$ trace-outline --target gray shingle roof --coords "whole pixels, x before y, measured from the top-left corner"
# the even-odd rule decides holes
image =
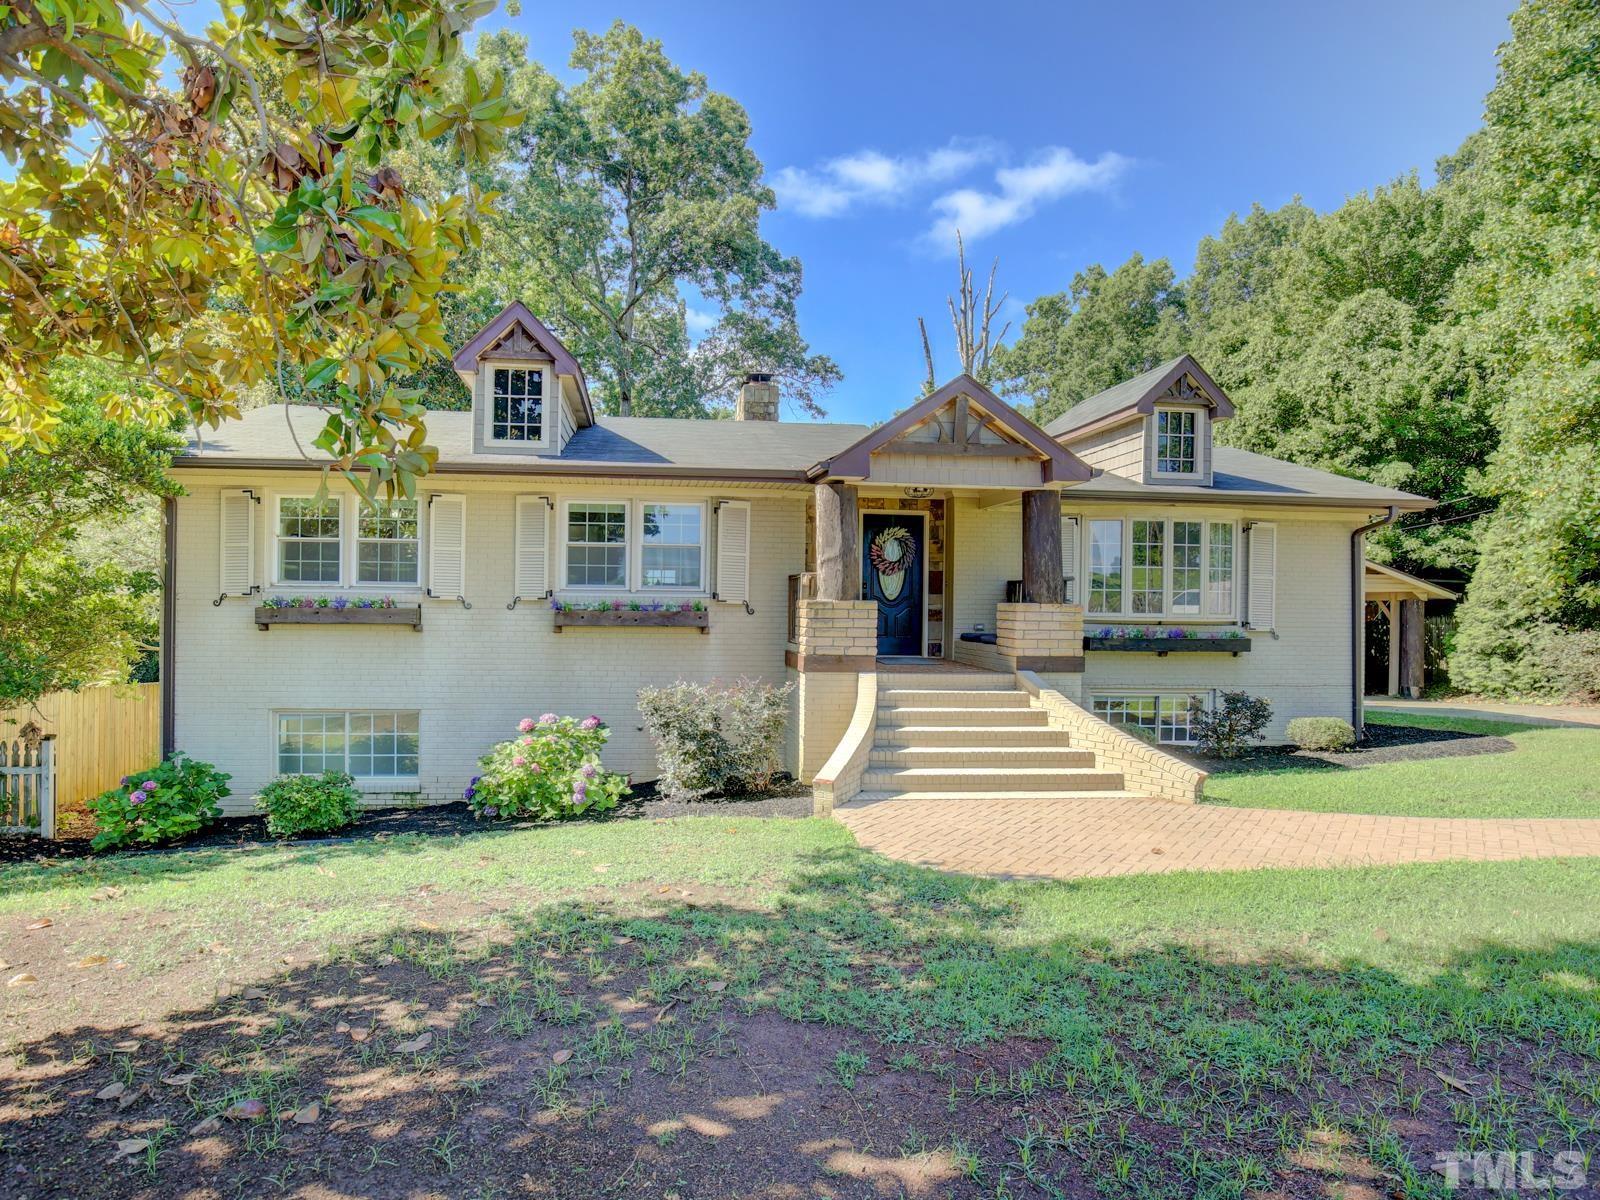
[[[572,473],[667,475],[713,478],[741,474],[803,483],[807,467],[832,457],[864,437],[872,427],[857,424],[599,417],[596,425],[576,432],[562,456],[472,453],[472,413],[436,411],[428,416],[429,439],[439,450],[441,471]],[[1068,489],[1063,497],[1154,498],[1322,504],[1431,506],[1427,499],[1231,447],[1213,448],[1213,486],[1145,484],[1103,472]],[[297,467],[305,465],[288,422],[316,465],[327,459],[309,446],[323,424],[323,413],[311,407],[275,405],[253,410],[192,444],[175,465]]]
[[[1180,355],[1136,376],[1121,382],[1078,403],[1045,425],[1046,432],[1056,436],[1087,425],[1135,404],[1186,356]]]
[[[846,423],[752,422],[599,416],[595,425],[575,432],[562,456],[473,452],[472,413],[436,411],[427,415],[428,440],[438,448],[440,468],[545,472],[596,465],[637,465],[646,475],[651,468],[682,473],[693,470],[766,472],[803,478],[804,469],[861,439],[871,427]],[[313,462],[326,462],[326,456],[310,447],[326,418],[321,411],[309,406],[274,405],[252,410],[189,445],[187,457],[220,466],[230,460],[261,464],[281,462],[288,467],[304,463],[296,442],[305,447]]]

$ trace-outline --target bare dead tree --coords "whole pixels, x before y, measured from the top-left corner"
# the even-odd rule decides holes
[[[925,321],[919,315],[918,322],[921,337],[926,369],[926,377],[924,389],[924,395],[931,394],[938,387],[930,342]]]
[[[973,274],[967,264],[963,237],[957,229],[959,284],[958,296],[947,296],[947,305],[952,323],[961,371],[986,383],[993,351],[1009,332],[1009,321],[995,333],[993,323],[1008,298],[1008,292],[995,297],[995,282],[999,258],[993,260],[980,303],[973,281]],[[919,318],[927,376],[927,390],[932,391],[936,386],[936,376],[925,322]]]

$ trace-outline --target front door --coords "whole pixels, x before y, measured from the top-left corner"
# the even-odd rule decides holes
[[[923,513],[865,513],[863,517],[862,573],[864,598],[878,602],[878,654],[921,656],[923,648],[924,591],[923,587],[925,542]]]

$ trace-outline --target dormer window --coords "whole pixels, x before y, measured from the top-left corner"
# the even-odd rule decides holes
[[[1196,411],[1187,409],[1158,409],[1155,414],[1156,438],[1155,464],[1158,474],[1177,475],[1194,475],[1197,470],[1197,454]]]
[[[494,366],[490,372],[490,417],[489,442],[544,443],[544,372],[541,368]]]

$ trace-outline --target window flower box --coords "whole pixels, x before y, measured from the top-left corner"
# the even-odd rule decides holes
[[[1201,632],[1180,627],[1136,627],[1132,628],[1103,628],[1087,633],[1084,639],[1085,651],[1149,653],[1164,657],[1171,653],[1225,653],[1236,657],[1251,650],[1251,639],[1236,630],[1221,632]]]
[[[554,627],[557,632],[568,626],[615,628],[696,628],[703,634],[709,633],[709,609],[701,602],[680,605],[603,602],[585,605],[551,600],[554,617]]]
[[[342,597],[319,597],[314,599],[273,597],[254,609],[254,619],[259,629],[266,631],[273,625],[351,625],[362,624],[404,626],[420,631],[422,624],[421,605],[398,605],[390,598],[375,599],[363,598],[354,600]]]

